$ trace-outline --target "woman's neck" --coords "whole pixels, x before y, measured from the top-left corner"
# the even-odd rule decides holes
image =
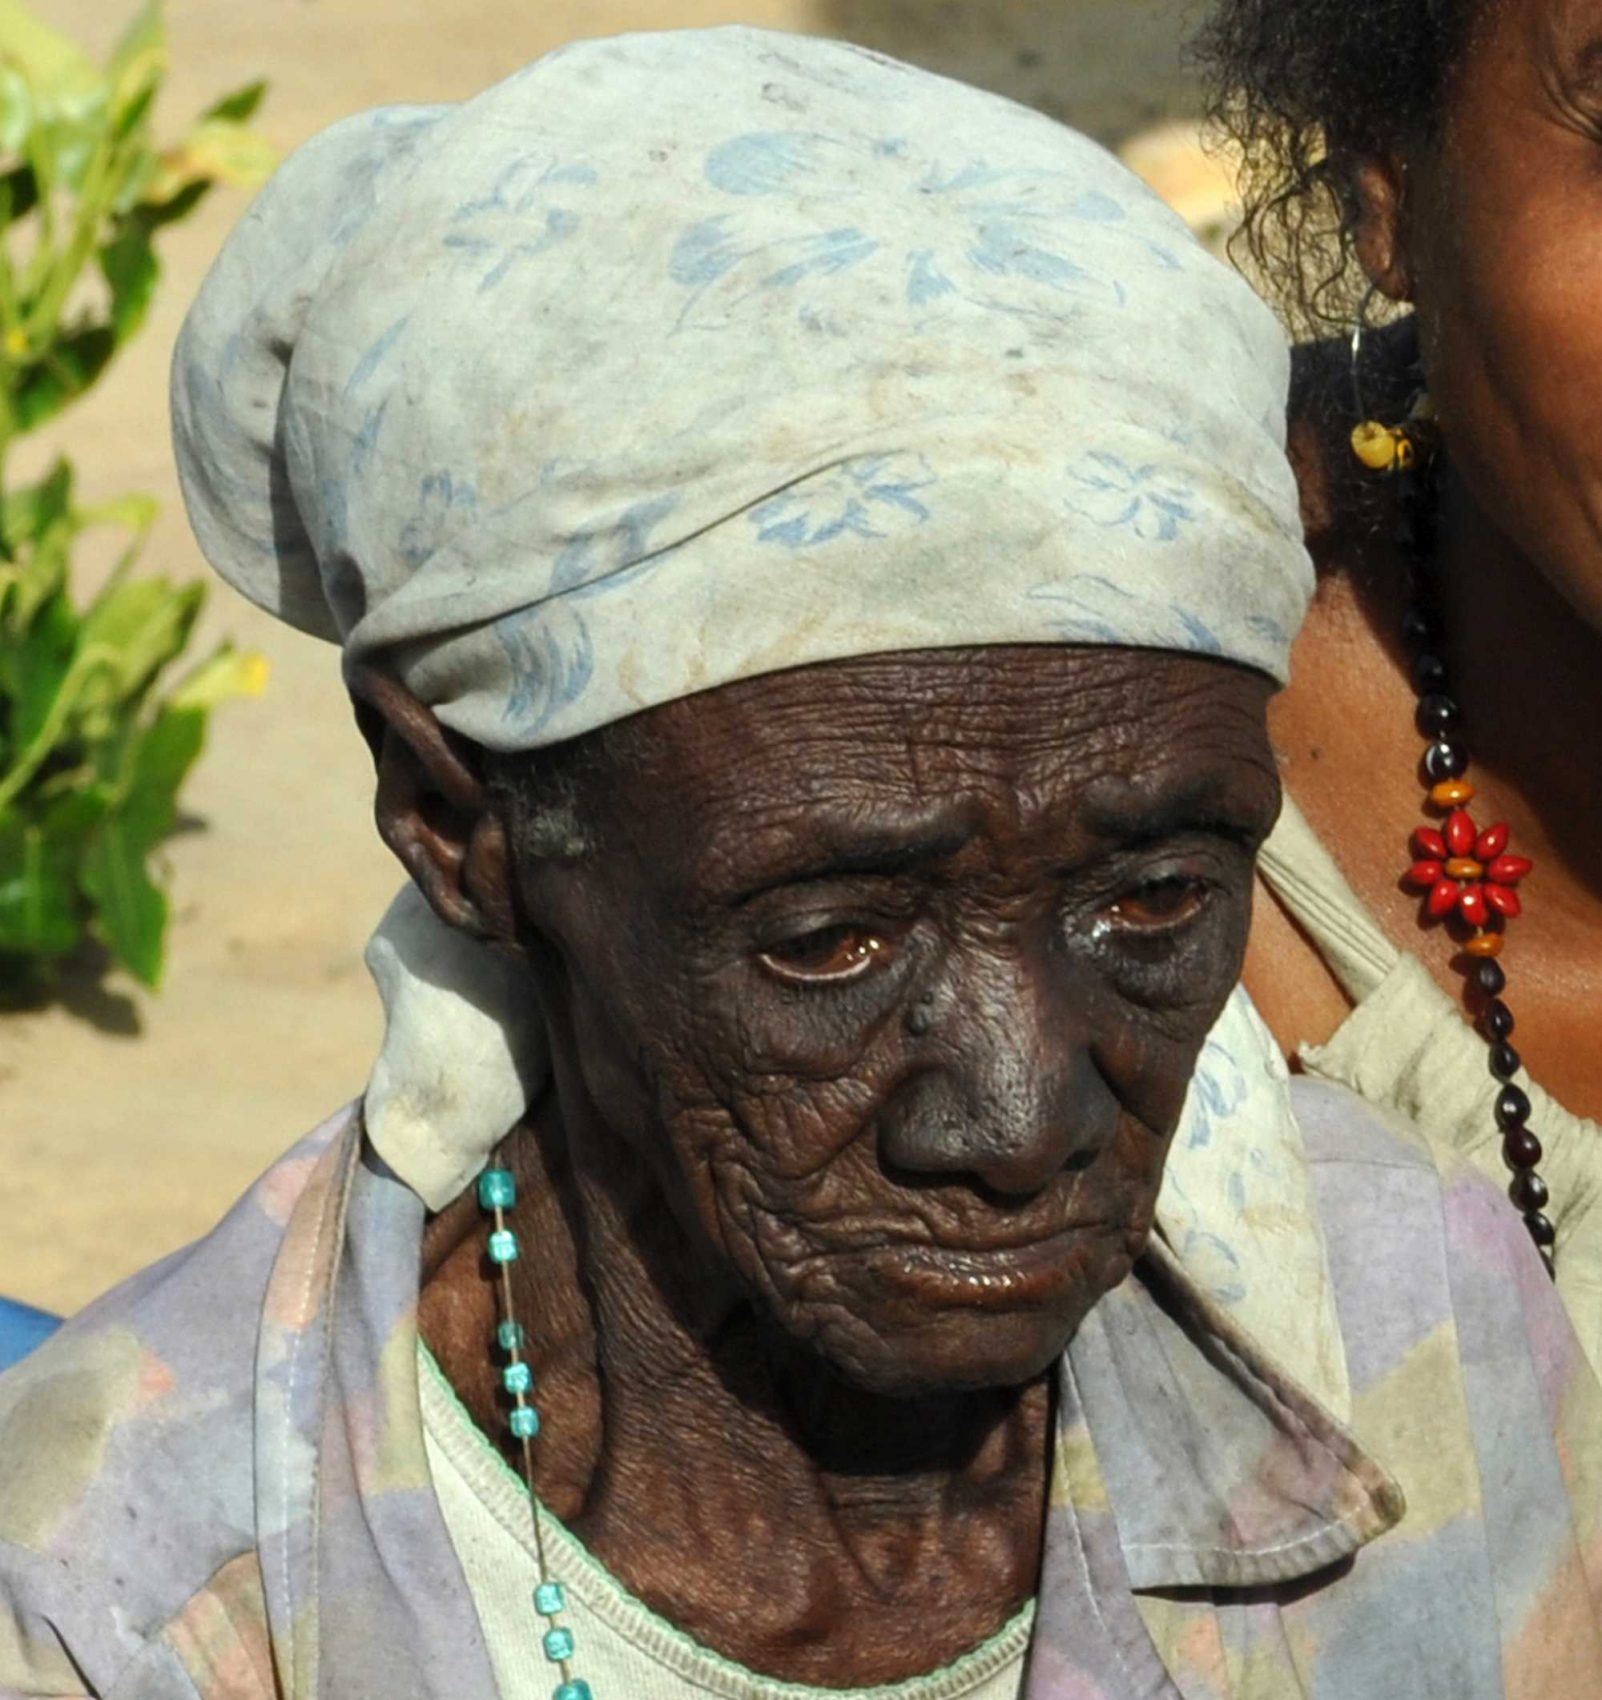
[[[1049,1460],[1051,1387],[1043,1381],[1022,1389],[900,1400],[864,1393],[841,1382],[813,1355],[783,1338],[723,1283],[693,1274],[706,1268],[638,1166],[606,1176],[573,1174],[550,1115],[508,1142],[521,1197],[513,1221],[524,1253],[513,1269],[518,1316],[528,1333],[543,1421],[536,1462],[539,1497],[651,1608],[724,1656],[778,1678],[829,1686],[863,1686],[903,1679],[943,1665],[994,1633],[1035,1592]],[[505,1431],[488,1344],[497,1316],[482,1262],[483,1220],[467,1198],[432,1222],[426,1245],[420,1330],[477,1422],[491,1436]]]

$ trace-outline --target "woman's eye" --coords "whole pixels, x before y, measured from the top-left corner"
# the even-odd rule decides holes
[[[763,966],[785,980],[814,982],[840,982],[857,978],[889,958],[890,947],[887,938],[867,927],[845,924],[812,931],[767,947],[758,957]]]
[[[1184,876],[1170,876],[1145,882],[1118,898],[1103,914],[1109,927],[1128,932],[1167,932],[1182,926],[1199,915],[1206,902],[1207,888],[1202,880]]]

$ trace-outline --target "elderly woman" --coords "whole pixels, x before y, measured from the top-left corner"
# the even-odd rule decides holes
[[[1312,340],[1298,351],[1290,434],[1319,588],[1273,728],[1289,801],[1261,865],[1273,901],[1260,904],[1247,980],[1271,1027],[1307,1070],[1429,1125],[1509,1188],[1536,1241],[1553,1253],[1556,1279],[1594,1364],[1602,1361],[1602,1049],[1596,1042],[1602,945],[1602,813],[1594,741],[1602,713],[1602,202],[1595,193],[1602,111],[1602,9],[1592,0],[1368,0],[1217,0],[1207,45],[1221,110],[1250,160],[1249,228],[1270,282]],[[1394,325],[1372,329],[1387,301],[1415,309]]]
[[[208,1240],[106,1298],[0,1384],[0,1693],[11,1696],[798,1700],[866,1689],[882,1700],[1112,1700],[1586,1693],[1602,1679],[1602,1404],[1533,1249],[1499,1196],[1333,1087],[1291,1088],[1234,985],[1247,928],[1253,854],[1279,802],[1264,715],[1308,586],[1280,433],[1284,353],[1267,312],[1101,151],[1039,116],[844,46],[734,29],[576,45],[458,109],[386,111],[339,126],[290,163],[223,253],[177,358],[178,443],[196,530],[220,571],[272,610],[337,641],[378,770],[377,821],[411,878],[372,951],[390,1028],[368,1093],[277,1164]]]

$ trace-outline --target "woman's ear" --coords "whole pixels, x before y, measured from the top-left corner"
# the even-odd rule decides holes
[[[1388,298],[1401,303],[1411,299],[1414,282],[1409,254],[1407,162],[1395,153],[1359,158],[1350,174],[1349,184],[1356,211],[1354,246],[1359,260],[1370,281]]]
[[[377,774],[375,817],[379,833],[441,919],[464,932],[496,944],[517,944],[511,858],[504,824],[490,803],[475,749],[443,728],[432,713],[394,680],[367,668],[350,668],[346,676],[359,725],[374,752]]]

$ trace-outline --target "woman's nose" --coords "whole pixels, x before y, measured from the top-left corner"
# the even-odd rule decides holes
[[[880,1151],[887,1164],[910,1175],[971,1174],[996,1193],[1024,1197],[1039,1191],[1065,1167],[1084,1166],[1111,1143],[1118,1125],[1118,1103],[1093,1058],[1086,1021],[1051,983],[1047,970],[1016,962],[952,983],[940,1014],[908,1025],[932,1065],[908,1082],[881,1120]]]

